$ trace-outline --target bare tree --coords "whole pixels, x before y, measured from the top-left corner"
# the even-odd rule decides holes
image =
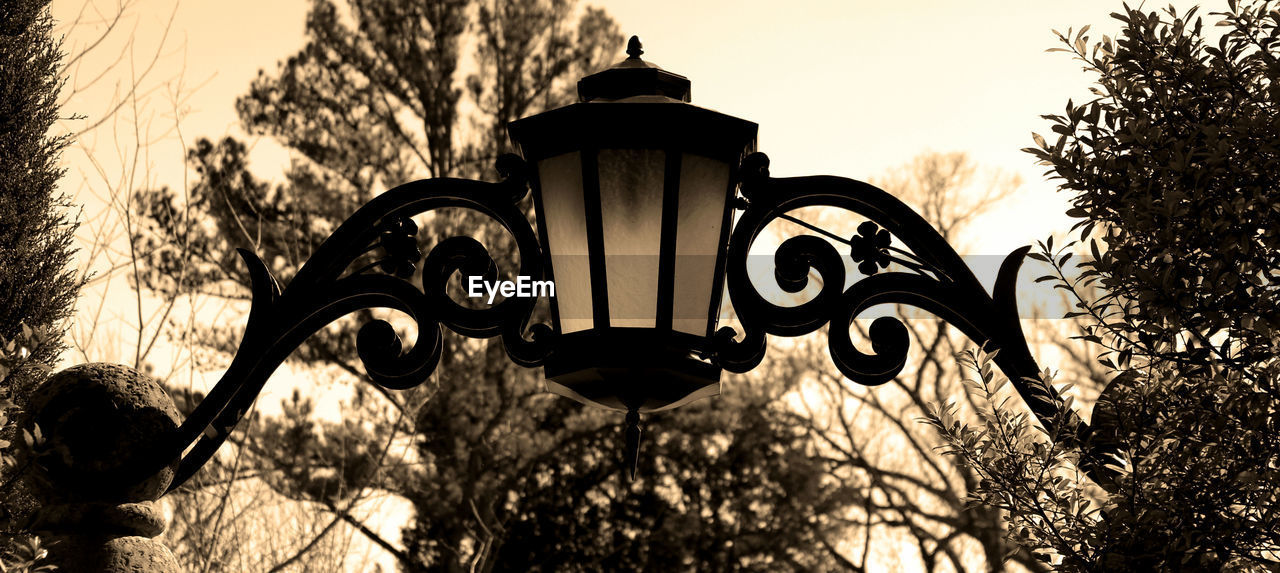
[[[789,352],[804,380],[794,408],[794,422],[816,442],[830,479],[843,483],[851,500],[842,518],[845,526],[839,544],[834,543],[853,571],[897,562],[899,567],[939,571],[1004,571],[1010,561],[1030,571],[1046,571],[1044,564],[1004,543],[1001,512],[971,505],[968,495],[979,479],[972,471],[933,450],[941,443],[932,429],[916,422],[933,404],[967,397],[953,356],[971,343],[943,321],[899,308],[894,313],[907,327],[913,344],[908,366],[893,381],[874,388],[861,387],[835,373],[825,352],[825,334],[806,340]],[[926,153],[873,182],[914,207],[952,244],[963,240],[963,229],[999,201],[1018,191],[1019,178],[980,167],[964,153]],[[859,221],[838,220],[825,211],[806,212],[834,234],[849,236]],[[868,339],[863,320],[852,325],[864,339]],[[779,231],[800,232],[800,227],[781,225]]]
[[[69,52],[58,73],[66,82],[58,103],[64,111],[56,129],[71,141],[67,162],[71,168],[63,184],[82,208],[83,223],[77,236],[79,274],[85,285],[68,343],[76,361],[124,362],[158,377],[185,404],[203,387],[202,373],[216,367],[221,357],[202,350],[196,325],[205,322],[235,321],[240,314],[235,305],[185,287],[162,291],[139,289],[139,270],[158,256],[190,256],[185,243],[161,252],[133,240],[142,230],[144,205],[131,190],[154,185],[158,176],[154,161],[168,145],[184,151],[188,144],[183,128],[191,98],[211,76],[190,78],[173,25],[181,4],[175,1],[164,8],[158,28],[149,29],[152,9],[138,0],[85,0],[58,26]],[[318,524],[326,513],[278,495],[266,482],[247,472],[238,451],[214,464],[227,479],[164,501],[173,509],[173,521],[165,540],[191,570],[268,570],[278,563],[291,570],[341,570],[358,532],[345,524]],[[308,545],[308,535],[323,529],[325,534]],[[179,189],[189,189],[185,165]],[[190,282],[180,275],[171,278],[180,286]],[[351,510],[363,516],[367,506]]]

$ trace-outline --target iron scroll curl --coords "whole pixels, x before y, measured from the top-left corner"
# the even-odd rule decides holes
[[[1055,427],[1062,398],[1052,387],[1041,383],[1041,372],[1026,343],[1018,317],[1014,282],[1029,247],[1018,248],[1003,261],[991,296],[960,257],[929,223],[893,195],[865,182],[834,176],[770,178],[767,157],[758,152],[743,159],[739,207],[743,209],[727,246],[726,283],[730,301],[744,332],[740,334],[730,327],[721,328],[712,344],[717,361],[727,370],[744,373],[759,364],[767,351],[767,336],[801,336],[828,325],[828,345],[834,365],[849,379],[867,385],[880,385],[894,378],[905,366],[910,345],[907,329],[898,318],[880,317],[873,321],[868,332],[873,353],[864,353],[853,344],[849,327],[862,312],[877,304],[894,303],[917,307],[945,320],[988,351],[999,351],[994,358],[1025,402],[1047,428]],[[869,219],[860,228],[849,253],[868,276],[845,288],[845,259],[829,241],[807,234],[786,239],[774,253],[775,279],[786,292],[798,292],[808,285],[811,270],[823,279],[817,296],[796,306],[781,306],[764,298],[747,275],[748,252],[764,228],[793,209],[829,205]],[[1089,429],[1073,412],[1068,417],[1065,435],[1081,440]],[[882,270],[891,256],[913,272]],[[911,251],[890,250],[891,239],[897,239]]]
[[[441,239],[424,258],[416,243],[417,227],[409,217],[435,210],[453,207],[473,210],[494,220],[508,233],[517,248],[518,276],[543,277],[543,256],[535,233],[520,205],[529,190],[523,160],[514,155],[503,155],[496,164],[504,180],[496,183],[450,178],[419,180],[391,189],[365,204],[330,235],[282,290],[266,265],[252,251],[238,250],[251,275],[252,304],[242,340],[229,369],[173,435],[167,459],[182,458],[169,490],[178,488],[208,461],[243,417],[273,372],[312,334],[350,313],[373,308],[390,308],[406,314],[417,325],[418,339],[406,350],[391,324],[378,318],[361,325],[356,338],[357,352],[371,381],[388,389],[406,389],[424,382],[437,367],[442,351],[442,327],[472,338],[500,337],[510,360],[524,367],[540,366],[554,347],[555,332],[547,323],[531,323],[536,298],[509,297],[486,308],[466,308],[451,297],[445,289],[454,273],[494,280],[500,270],[487,248],[473,237],[458,236]],[[381,248],[386,257],[360,269],[350,270],[362,255]],[[412,283],[420,262],[421,288]]]

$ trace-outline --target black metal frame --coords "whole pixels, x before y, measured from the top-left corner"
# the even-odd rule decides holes
[[[423,383],[434,370],[442,353],[442,325],[461,335],[478,338],[500,336],[510,360],[524,367],[539,367],[554,347],[555,331],[544,323],[529,324],[537,299],[510,297],[488,308],[475,309],[462,306],[445,292],[454,272],[493,280],[497,275],[496,264],[483,244],[467,236],[443,238],[423,260],[416,246],[417,228],[409,217],[437,209],[453,207],[469,208],[494,219],[513,237],[518,252],[520,276],[543,277],[543,257],[534,232],[519,204],[528,193],[525,162],[515,155],[503,155],[496,166],[505,179],[498,183],[448,178],[415,181],[393,189],[371,200],[343,223],[307,261],[283,291],[266,266],[254,253],[240,249],[252,280],[252,305],[241,343],[229,369],[173,436],[162,465],[182,457],[170,491],[180,486],[204,465],[240,422],[272,373],[306,338],[341,317],[362,309],[391,308],[408,314],[417,324],[418,339],[406,353],[392,325],[377,319],[362,325],[357,336],[357,352],[371,380],[388,389],[404,389]],[[378,264],[348,274],[347,269],[367,252],[380,246],[387,256]],[[422,289],[418,289],[409,279],[422,260]],[[375,273],[374,266],[396,274]]]
[[[874,355],[854,348],[848,327],[863,310],[882,302],[917,306],[953,324],[975,342],[998,354],[994,359],[1045,426],[1053,425],[1060,401],[1047,386],[1028,382],[1041,376],[1019,325],[1014,283],[1027,247],[1012,252],[1001,266],[993,296],[989,296],[959,256],[928,223],[895,197],[869,184],[838,177],[770,178],[767,157],[755,152],[730,170],[738,176],[743,198],[731,195],[743,213],[730,232],[728,209],[722,235],[728,235],[725,284],[744,333],[725,326],[709,338],[709,357],[714,365],[736,372],[748,372],[763,360],[768,335],[800,336],[830,323],[829,346],[835,366],[850,379],[869,386],[884,383],[902,371],[910,344],[906,329],[896,318],[880,317],[869,329]],[[493,218],[511,235],[518,249],[519,274],[535,278],[548,276],[542,244],[519,204],[528,193],[527,166],[516,155],[504,155],[497,163],[505,181],[493,183],[443,178],[407,183],[373,199],[343,223],[320,247],[283,291],[256,254],[240,250],[252,277],[252,307],[242,342],[229,369],[169,442],[162,465],[182,457],[170,490],[180,486],[205,464],[245,414],[271,374],[307,337],[339,318],[362,309],[385,307],[405,312],[418,324],[418,341],[405,352],[390,323],[376,319],[359,328],[357,351],[372,381],[386,388],[404,389],[424,382],[437,366],[442,346],[441,324],[464,336],[482,338],[500,336],[509,357],[523,367],[541,366],[570,339],[548,324],[530,323],[537,299],[511,297],[483,310],[463,307],[445,292],[451,275],[497,277],[496,264],[484,246],[470,237],[445,237],[422,260],[411,216],[446,207],[466,207]],[[787,239],[775,253],[776,279],[789,293],[803,290],[813,269],[824,279],[817,297],[795,307],[782,307],[765,300],[747,277],[747,257],[753,242],[769,223],[798,208],[819,205],[843,208],[871,221],[851,254],[855,261],[871,261],[871,275],[845,289],[844,258],[828,241],[808,234]],[[911,250],[892,250],[911,272],[879,271],[889,256],[891,234]],[[386,253],[380,264],[347,270],[366,253],[380,246]],[[1073,415],[1067,435],[1082,440],[1089,428]],[[421,290],[409,280],[420,259],[423,265]],[[713,297],[718,305],[721,287],[715,286]]]
[[[603,225],[603,207],[601,203],[599,168],[599,147],[590,147],[580,150],[580,162],[584,211],[588,247],[589,267],[593,269],[603,269],[607,267]],[[593,328],[597,330],[608,329],[611,324],[610,315],[607,272],[591,272],[590,276]]]
[[[991,353],[1025,402],[1047,428],[1054,426],[1062,398],[1048,385],[1028,383],[1041,378],[1040,370],[1028,347],[1019,320],[1015,290],[1017,275],[1029,247],[1018,248],[1004,259],[991,297],[952,247],[929,223],[898,199],[871,184],[835,176],[770,178],[768,157],[758,152],[745,158],[741,169],[742,213],[729,238],[726,283],[732,305],[745,332],[740,340],[731,328],[722,328],[715,339],[714,354],[725,370],[746,372],[758,365],[766,353],[766,335],[801,336],[830,323],[827,335],[832,362],[846,377],[865,385],[879,385],[892,379],[904,368],[910,344],[907,328],[897,318],[881,317],[873,321],[868,332],[874,354],[863,353],[852,344],[849,327],[859,314],[874,305],[889,303],[915,306],[942,318]],[[765,300],[747,277],[747,260],[752,244],[765,227],[796,209],[812,206],[838,207],[869,219],[871,233],[886,239],[883,245],[872,245],[873,252],[859,253],[856,245],[850,254],[857,263],[873,257],[869,275],[846,288],[843,256],[826,240],[808,234],[784,240],[775,253],[775,276],[782,289],[797,293],[808,285],[811,268],[822,277],[822,288],[814,298],[798,306],[784,307]],[[1087,433],[1087,425],[1072,415],[1067,435],[1082,439]],[[889,258],[900,262],[915,272],[879,272]],[[889,256],[889,237],[898,238],[911,252],[894,249],[898,257]],[[871,236],[860,238],[870,244]]]

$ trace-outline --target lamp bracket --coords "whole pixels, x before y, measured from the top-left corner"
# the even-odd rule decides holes
[[[800,336],[830,324],[828,339],[833,363],[845,376],[871,386],[889,381],[904,368],[910,343],[906,327],[896,318],[880,317],[870,325],[872,355],[854,348],[848,328],[859,314],[873,305],[896,302],[934,313],[992,352],[1014,387],[1045,426],[1073,440],[1087,438],[1088,428],[1073,412],[1063,418],[1063,397],[1044,381],[1027,346],[1018,319],[1013,283],[1028,247],[1015,250],[1002,265],[991,297],[958,255],[928,223],[895,197],[869,184],[839,177],[770,178],[765,154],[747,155],[739,172],[742,196],[734,201],[743,211],[728,240],[725,281],[743,333],[725,326],[710,340],[709,357],[724,369],[743,373],[761,363],[769,336]],[[242,419],[274,370],[311,335],[352,312],[385,307],[404,313],[417,324],[418,339],[405,351],[394,327],[386,320],[370,319],[357,331],[356,350],[371,381],[386,388],[404,390],[424,382],[437,367],[442,351],[442,326],[469,338],[500,338],[511,361],[526,368],[544,365],[561,338],[548,324],[532,320],[537,298],[510,297],[484,309],[459,304],[445,291],[453,274],[496,278],[498,265],[485,245],[467,235],[443,238],[423,258],[412,217],[442,208],[467,208],[495,220],[515,242],[519,276],[544,277],[542,248],[520,204],[528,193],[527,166],[517,155],[502,155],[495,165],[504,179],[496,183],[450,178],[422,180],[402,185],[374,198],[345,221],[313,254],[283,290],[261,258],[246,250],[239,251],[251,273],[252,304],[242,340],[226,373],[169,440],[157,462],[181,458],[170,491],[182,485],[208,461]],[[869,219],[844,243],[866,277],[845,288],[845,260],[830,242],[808,234],[785,240],[774,254],[777,282],[790,293],[804,289],[813,270],[823,279],[817,296],[797,306],[783,307],[765,300],[747,277],[747,254],[764,227],[795,209],[820,205],[841,208]],[[1101,466],[1082,459],[1081,466],[1092,474]],[[137,466],[138,476],[160,469]],[[887,269],[894,262],[911,272]],[[893,246],[897,238],[908,250]]]
[[[740,171],[741,213],[728,242],[726,286],[743,332],[722,326],[712,344],[717,362],[728,371],[747,372],[759,364],[767,351],[767,336],[801,336],[829,324],[827,335],[830,354],[835,366],[848,378],[866,385],[880,385],[900,374],[906,363],[910,342],[906,327],[895,317],[875,318],[868,330],[873,354],[864,353],[853,345],[849,327],[862,312],[875,305],[890,303],[914,306],[940,317],[991,353],[1016,390],[1048,430],[1064,424],[1059,434],[1082,440],[1089,429],[1072,411],[1063,416],[1064,397],[1045,380],[1030,352],[1018,318],[1015,281],[1028,247],[1016,249],[1004,260],[990,296],[958,254],[931,225],[896,197],[870,184],[836,176],[773,178],[768,173],[769,158],[760,152],[745,157]],[[821,276],[821,287],[816,296],[798,306],[781,306],[769,301],[756,289],[747,273],[748,252],[764,228],[777,219],[794,220],[822,234],[831,234],[787,215],[788,211],[811,206],[831,206],[866,218],[852,239],[835,238],[851,247],[848,254],[865,276],[846,288],[845,259],[828,240],[812,235],[797,235],[784,241],[774,253],[775,277],[784,291],[796,293],[808,286],[811,271]],[[909,271],[886,270],[895,262]],[[909,250],[894,247],[895,238]]]
[[[444,208],[466,208],[487,216],[503,227],[516,244],[519,276],[543,277],[543,256],[535,234],[519,203],[528,193],[525,162],[516,155],[500,155],[495,165],[505,180],[495,183],[449,178],[422,180],[402,185],[374,198],[349,218],[317,249],[283,290],[263,261],[250,250],[238,250],[251,275],[252,301],[248,321],[236,355],[221,379],[178,429],[170,444],[171,454],[158,459],[182,459],[169,491],[180,486],[205,464],[242,419],[272,373],[307,337],[348,314],[373,308],[390,308],[407,314],[417,325],[417,341],[405,351],[393,326],[385,320],[371,319],[360,327],[356,340],[357,352],[371,381],[386,388],[403,389],[423,383],[436,368],[442,353],[442,326],[470,338],[500,337],[510,360],[524,367],[540,366],[551,352],[556,335],[548,324],[530,322],[537,299],[510,297],[487,308],[469,308],[458,303],[445,291],[453,274],[496,277],[498,267],[487,248],[469,235],[441,239],[424,258],[417,245],[417,228],[413,216]],[[376,252],[383,256],[358,267]]]

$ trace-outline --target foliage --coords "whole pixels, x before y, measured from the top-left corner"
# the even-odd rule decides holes
[[[35,537],[29,537],[22,541],[11,543],[0,558],[0,572],[7,573],[47,573],[57,570],[56,565],[40,564],[48,555],[47,549],[41,545],[40,540]]]
[[[45,571],[36,565],[48,554],[40,546],[40,539],[32,535],[23,525],[29,512],[35,509],[35,501],[27,489],[28,484],[21,480],[32,463],[39,463],[38,459],[47,444],[43,438],[40,427],[33,423],[19,434],[27,396],[15,393],[21,381],[42,380],[51,367],[36,359],[32,349],[49,344],[53,328],[31,328],[22,323],[16,337],[9,341],[0,335],[0,499],[5,500],[0,507],[0,521],[6,525],[0,536],[5,555],[0,557],[0,571]]]
[[[647,419],[639,480],[628,484],[621,465],[622,436],[619,417],[546,394],[535,373],[519,373],[490,349],[490,369],[505,371],[508,382],[486,389],[456,361],[441,371],[439,392],[420,415],[437,421],[419,428],[421,461],[436,472],[409,471],[392,483],[414,483],[413,490],[403,492],[415,505],[419,518],[407,540],[424,565],[407,570],[439,570],[449,562],[474,562],[481,568],[542,570],[829,569],[830,557],[821,547],[830,510],[842,503],[831,491],[839,485],[824,478],[804,436],[780,414],[778,399],[798,373],[780,366],[754,380],[733,380],[734,393]],[[490,550],[466,549],[468,537]]]
[[[1007,538],[1063,571],[1241,570],[1270,571],[1279,545],[1275,531],[1277,519],[1276,456],[1280,449],[1274,422],[1275,400],[1241,377],[1221,372],[1212,378],[1187,376],[1165,363],[1118,379],[1126,390],[1114,399],[1105,396],[1094,408],[1094,422],[1117,451],[1108,493],[1077,468],[1081,456],[1089,454],[1037,426],[1024,411],[1008,406],[1007,380],[992,372],[990,356],[976,351],[961,355],[961,361],[979,376],[967,384],[982,400],[974,409],[984,420],[977,428],[959,420],[955,403],[930,411],[923,420],[936,427],[947,443],[940,449],[979,473],[982,482],[971,494],[975,501],[1007,512]],[[1064,421],[1072,401],[1068,399],[1058,405]],[[1277,376],[1274,368],[1265,373],[1271,384]]]
[[[51,333],[44,329],[33,329],[22,323],[17,337],[11,340],[0,337],[0,425],[4,436],[16,431],[16,424],[11,428],[11,423],[18,420],[12,415],[23,410],[14,399],[22,400],[23,396],[15,395],[10,379],[19,379],[47,374],[50,368],[47,364],[37,361],[31,349],[50,343]],[[8,440],[0,439],[0,469],[7,480],[13,475],[9,472],[16,471],[17,458],[6,451],[13,444]],[[24,438],[29,447],[35,438],[27,434]],[[40,431],[38,425],[32,424],[33,430],[37,435]]]
[[[21,32],[0,36],[0,76],[6,79],[0,86],[0,301],[0,335],[11,341],[21,334],[24,324],[32,328],[57,325],[69,317],[80,283],[70,265],[75,224],[66,213],[68,202],[56,188],[63,171],[57,164],[68,138],[49,134],[58,116],[57,98],[63,82],[58,73],[62,55],[60,43],[51,36],[53,23],[43,0],[19,0],[6,3],[5,10],[18,14],[36,12]],[[30,348],[34,360],[51,366],[62,349],[57,337],[52,337]],[[26,393],[37,381],[16,379],[9,382],[16,395]]]
[[[59,112],[57,101],[64,81],[59,74],[63,55],[60,41],[52,36],[53,23],[46,0],[18,0],[5,3],[0,12],[0,109],[0,302],[0,408],[0,450],[16,441],[13,414],[25,408],[30,393],[41,381],[63,348],[58,331],[71,313],[81,282],[70,267],[75,222],[67,215],[68,201],[56,188],[64,171],[57,165],[68,138],[50,134]],[[45,554],[37,539],[25,535],[20,525],[35,503],[24,489],[14,484],[27,465],[6,450],[0,456],[0,522],[5,538],[5,552],[0,561],[5,570],[42,571],[48,568],[36,564]],[[36,437],[25,435],[30,444]]]
[[[133,239],[139,251],[153,253],[142,269],[140,282],[151,290],[173,297],[194,293],[231,298],[248,296],[237,288],[250,280],[234,248],[253,246],[260,252],[274,255],[266,259],[276,277],[285,282],[343,218],[360,206],[355,197],[332,195],[301,174],[291,178],[290,184],[273,186],[252,176],[247,169],[246,145],[229,136],[215,143],[201,137],[187,153],[188,164],[197,177],[191,189],[182,196],[168,187],[139,194],[136,203],[143,228]]]
[[[1009,401],[1018,399],[1010,391],[1007,378],[997,375],[993,368],[992,355],[969,349],[957,355],[959,363],[978,377],[964,380],[971,406],[982,422],[978,429],[963,421],[957,402],[947,402],[928,411],[922,420],[937,429],[945,440],[939,451],[958,459],[964,467],[976,473],[979,480],[968,495],[984,505],[1004,511],[1006,538],[1015,546],[1026,547],[1048,565],[1057,551],[1060,558],[1054,565],[1067,570],[1092,568],[1096,559],[1091,549],[1106,541],[1097,525],[1101,508],[1095,504],[1096,491],[1075,466],[1078,457],[1057,432],[1045,432],[1025,409],[1008,407]],[[1072,400],[1067,398],[1056,404],[1060,413],[1053,427],[1066,428]],[[1049,385],[1051,380],[1047,372],[1043,380],[1027,379],[1029,384]],[[1036,542],[1042,539],[1057,542],[1046,546]]]
[[[1228,28],[1216,45],[1207,42],[1194,9],[1181,17],[1171,7],[1165,15],[1130,10],[1112,16],[1126,25],[1118,40],[1105,39],[1087,51],[1087,27],[1077,33],[1069,48],[1098,78],[1094,99],[1082,106],[1068,105],[1063,115],[1048,116],[1059,139],[1051,145],[1037,134],[1038,148],[1026,149],[1048,167],[1062,189],[1074,192],[1070,214],[1083,219],[1075,225],[1094,257],[1083,263],[1082,286],[1099,285],[1106,294],[1082,308],[1099,323],[1085,333],[1115,351],[1122,369],[1133,356],[1193,368],[1213,358],[1224,368],[1245,371],[1270,363],[1275,353],[1269,333],[1280,325],[1280,291],[1273,286],[1280,263],[1280,208],[1275,195],[1280,176],[1277,142],[1280,89],[1272,80],[1280,75],[1280,23],[1271,2],[1254,1],[1220,14],[1219,25]],[[1103,245],[1090,235],[1097,228]]]
[[[1124,24],[1120,37],[1091,45],[1085,29],[1059,37],[1097,79],[1093,100],[1053,117],[1054,144],[1037,135],[1033,153],[1073,196],[1070,214],[1083,219],[1074,228],[1092,256],[1075,277],[1067,268],[1073,243],[1055,250],[1050,240],[1034,256],[1055,268],[1048,280],[1077,300],[1075,316],[1089,321],[1079,338],[1104,347],[1100,360],[1116,374],[1093,408],[1091,442],[1080,446],[1054,446],[1002,402],[990,400],[978,410],[986,420],[980,428],[950,421],[947,407],[927,417],[948,439],[948,450],[987,475],[975,499],[1011,512],[1010,538],[1067,571],[1274,570],[1279,559],[1280,409],[1276,272],[1280,248],[1277,190],[1280,162],[1274,145],[1279,141],[1280,11],[1267,1],[1229,2],[1228,11],[1216,15],[1225,31],[1216,43],[1206,39],[1196,11],[1148,13],[1129,8],[1112,16]],[[1074,469],[1084,455],[1107,460],[1110,471],[1096,481],[1108,490],[1094,501],[1091,482]],[[976,384],[983,393],[998,387],[982,357],[967,359],[981,373]]]

